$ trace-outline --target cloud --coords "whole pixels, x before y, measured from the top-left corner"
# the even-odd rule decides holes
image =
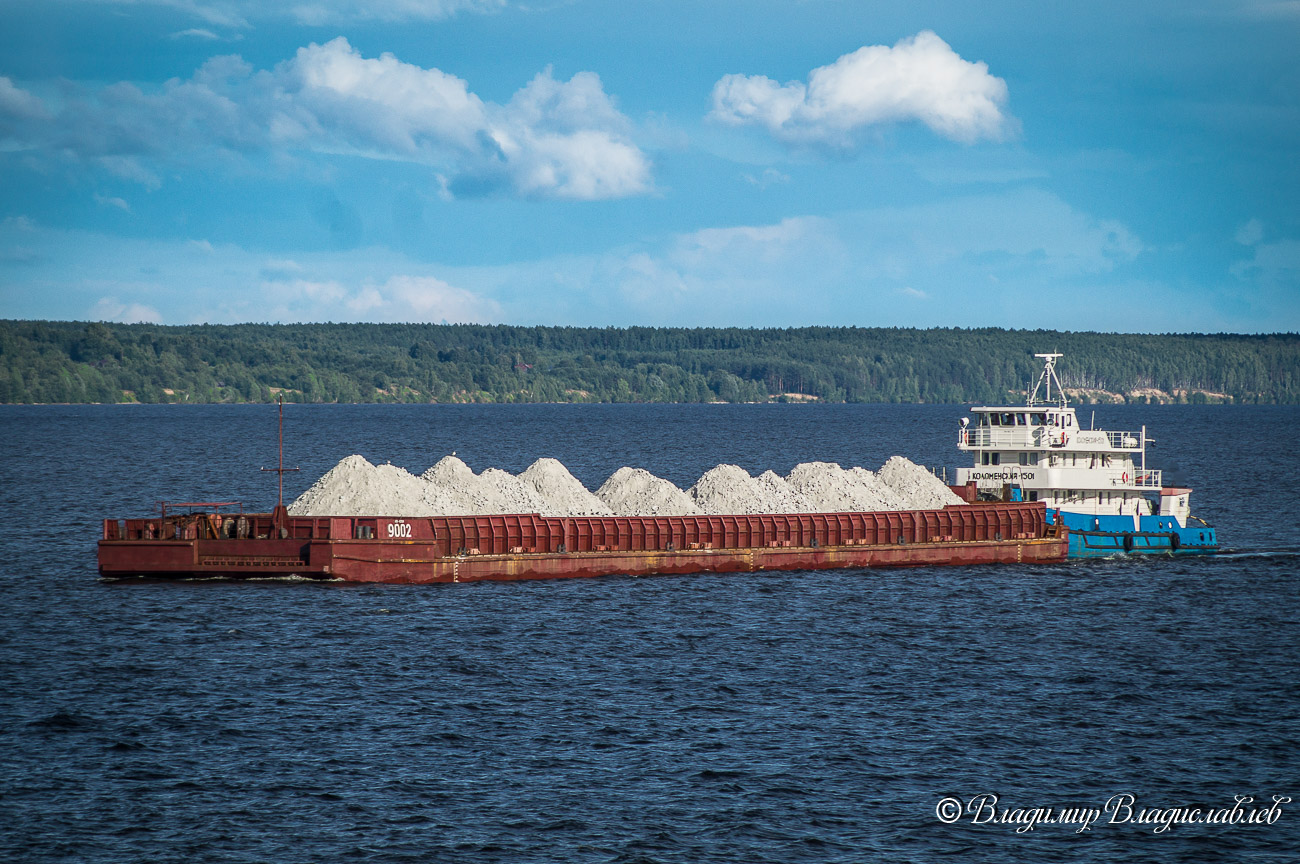
[[[234,28],[248,28],[250,20],[281,20],[288,18],[309,26],[319,26],[366,21],[400,22],[405,21],[435,21],[450,18],[461,13],[489,13],[505,8],[508,0],[304,0],[298,3],[268,3],[261,0],[94,0],[109,5],[154,5],[176,10],[215,26]]]
[[[145,168],[137,158],[129,156],[102,156],[95,161],[115,176],[138,183],[151,191],[161,188],[162,182],[160,177],[156,173]]]
[[[747,322],[755,310],[805,324],[824,310],[816,293],[805,290],[805,285],[823,285],[835,278],[847,255],[832,221],[818,217],[792,217],[770,225],[715,227],[673,236],[661,249],[612,254],[600,263],[587,288],[595,295],[613,285],[624,305],[619,314],[641,323],[681,324],[698,316],[705,323]]]
[[[549,67],[526,84],[503,108],[489,108],[488,135],[497,151],[495,162],[511,177],[516,188],[525,194],[580,199],[620,198],[647,191],[650,184],[648,159],[629,139],[630,124],[605,93],[597,74],[582,71],[566,82],[555,81]]]
[[[36,233],[36,224],[26,215],[15,215],[0,220],[0,263],[28,265],[42,261],[42,255],[28,244]]]
[[[1003,111],[1008,96],[1005,81],[989,74],[986,63],[964,61],[946,42],[929,30],[894,44],[866,46],[837,59],[834,63],[812,70],[806,83],[797,80],[783,85],[763,75],[728,74],[714,85],[712,118],[731,125],[761,125],[775,137],[786,142],[851,147],[860,131],[874,126],[911,121],[920,122],[942,137],[969,143],[982,138],[1000,140],[1012,130],[1015,121]]]
[[[433,277],[397,275],[378,286],[369,285],[347,300],[347,307],[368,321],[407,322],[478,323],[501,320],[502,311],[499,304]]]
[[[131,213],[130,205],[123,198],[104,196],[97,193],[93,197],[97,204],[101,206],[113,207],[121,210],[124,212]]]
[[[56,158],[69,154],[98,162],[113,173],[156,187],[159,174],[145,165],[173,160],[209,160],[214,153],[244,154],[304,151],[419,163],[446,178],[445,187],[459,194],[507,191],[525,197],[589,200],[639,195],[650,190],[650,162],[631,139],[631,123],[621,114],[595,74],[582,71],[567,81],[556,80],[548,67],[502,105],[484,101],[470,91],[466,81],[440,70],[406,63],[387,53],[367,59],[341,37],[324,44],[309,44],[272,69],[256,71],[236,55],[211,58],[187,80],[174,79],[149,92],[125,81],[97,89],[73,89],[56,111],[7,79],[0,79],[0,135],[7,130],[26,147]]]
[[[316,26],[366,20],[375,20],[388,22],[409,21],[433,21],[449,18],[461,12],[491,12],[506,8],[506,0],[366,0],[362,3],[355,0],[312,0],[288,7],[290,14],[301,23]],[[255,9],[261,4],[248,4]],[[252,9],[249,14],[257,14]]]
[[[42,101],[30,93],[14,85],[11,78],[0,76],[0,117],[6,117],[13,120],[34,119],[44,119],[48,117],[49,113]]]
[[[771,167],[765,169],[761,174],[757,175],[747,173],[742,176],[745,181],[761,189],[765,189],[775,184],[782,184],[789,183],[791,179],[789,175],[783,173]]]
[[[365,321],[370,322],[502,322],[506,314],[494,287],[474,285],[468,270],[439,266],[434,273],[428,264],[380,247],[331,251],[304,251],[291,258],[275,258],[231,244],[188,239],[146,239],[43,226],[18,215],[0,219],[0,318],[65,320],[70,318],[186,324],[196,323]]]
[[[1254,280],[1259,284],[1272,290],[1283,290],[1292,295],[1300,293],[1300,241],[1292,239],[1284,239],[1269,243],[1255,242],[1251,259],[1232,265],[1231,272],[1241,279]]]
[[[1273,332],[1300,329],[1300,243],[1289,239],[1259,243],[1247,249],[1213,302],[1188,302],[1188,284],[1200,274],[1178,275],[1183,256],[1164,247],[1149,248],[1123,224],[1082,211],[1047,190],[1024,188],[898,207],[881,207],[758,224],[722,226],[648,239],[605,251],[478,266],[429,263],[382,247],[283,252],[277,257],[227,244],[126,237],[47,227],[23,217],[0,218],[0,318],[57,319],[80,317],[103,302],[94,318],[160,318],[167,323],[362,321],[464,321],[562,325],[773,326],[835,325],[1047,328],[1130,332],[1199,331]],[[1145,275],[1162,269],[1161,255],[1174,262],[1174,276],[1165,283]],[[1132,298],[1142,297],[1144,313],[1134,318]]]
[[[319,280],[291,275],[304,272],[305,268],[292,261],[266,262],[262,270],[265,280],[260,287],[260,292],[268,310],[277,321],[297,321],[345,320],[375,322],[485,323],[502,320],[502,308],[497,302],[432,276],[397,274],[380,283],[368,279],[351,285],[345,280]]]
[[[1235,234],[1235,241],[1241,245],[1252,246],[1259,244],[1263,238],[1263,226],[1260,220],[1252,218],[1241,226]]]
[[[244,14],[250,12],[255,14],[261,11],[253,0],[81,0],[108,6],[159,6],[188,15],[215,26],[237,28],[245,28],[249,26]],[[45,0],[50,5],[60,4],[60,0]],[[274,8],[277,4],[265,4],[265,8]],[[63,5],[73,5],[67,0],[61,0]]]
[[[1271,0],[1271,2],[1263,2],[1247,3],[1241,7],[1241,12],[1248,17],[1272,20],[1277,19],[1291,19],[1300,18],[1300,0]]]
[[[215,41],[221,39],[218,35],[210,30],[201,28],[191,28],[184,30],[175,32],[170,35],[171,39],[194,38],[207,41]]]
[[[149,306],[137,303],[124,303],[116,297],[102,297],[88,312],[88,319],[94,321],[102,321],[122,323],[162,323],[162,318],[156,309]]]
[[[43,101],[32,93],[15,85],[9,77],[0,76],[0,150],[11,149],[16,145],[20,148],[24,146],[29,130],[43,128],[51,121],[51,113]]]
[[[271,259],[264,262],[259,272],[264,279],[275,281],[287,280],[303,272],[303,267],[295,261],[290,259]]]
[[[521,299],[548,290],[553,297],[544,323],[628,323],[762,326],[852,323],[867,326],[1055,326],[1067,328],[1133,329],[1132,318],[1122,311],[1136,286],[1123,274],[1146,247],[1123,223],[1083,213],[1049,192],[1028,188],[899,208],[888,207],[842,212],[830,217],[796,217],[769,224],[709,228],[670,237],[659,243],[610,252],[589,270],[583,263],[520,265],[501,278]],[[1086,296],[1082,304],[1060,304],[1061,296]],[[518,320],[520,304],[506,304],[509,320]],[[1166,296],[1156,286],[1141,286],[1155,298]],[[1163,322],[1176,304],[1160,308]]]

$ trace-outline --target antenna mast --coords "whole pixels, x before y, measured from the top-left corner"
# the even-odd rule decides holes
[[[260,471],[278,473],[278,489],[277,510],[283,508],[283,474],[287,472],[295,472],[301,470],[297,467],[291,468],[284,468],[283,449],[283,396],[277,394],[278,412],[278,439],[279,461],[277,468],[270,468],[262,467]]]
[[[1057,389],[1057,395],[1056,400],[1061,408],[1066,407],[1066,398],[1060,382],[1056,375],[1054,367],[1055,361],[1064,355],[1060,353],[1037,353],[1035,357],[1044,360],[1044,368],[1028,399],[1028,405],[1032,407],[1036,404],[1039,388],[1045,385],[1046,392],[1044,400],[1044,404],[1054,401],[1052,395],[1052,386],[1054,381]]]

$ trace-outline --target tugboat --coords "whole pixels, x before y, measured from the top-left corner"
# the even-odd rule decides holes
[[[1044,361],[1044,369],[1023,406],[972,407],[973,418],[962,417],[957,447],[974,455],[974,467],[957,469],[957,482],[967,500],[1044,501],[1049,519],[1069,529],[1068,558],[1081,558],[1136,554],[1205,554],[1219,551],[1214,527],[1189,513],[1191,488],[1164,486],[1161,471],[1146,466],[1147,427],[1135,432],[1082,429],[1056,375],[1055,364],[1062,353],[1034,354]]]

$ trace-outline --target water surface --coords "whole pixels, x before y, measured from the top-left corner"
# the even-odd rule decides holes
[[[1209,559],[1091,561],[1039,567],[963,567],[428,586],[356,586],[285,583],[98,581],[93,566],[99,519],[148,514],[159,500],[241,500],[260,509],[273,504],[275,447],[274,410],[263,406],[1,407],[0,548],[0,859],[18,861],[295,861],[636,862],[1284,860],[1300,846],[1300,807],[1287,804],[1273,826],[1176,826],[1163,834],[1135,824],[1035,827],[939,822],[939,799],[995,793],[1007,807],[1095,806],[1128,792],[1144,807],[1230,806],[1235,795],[1300,797],[1299,518],[1295,408],[1162,406],[1097,409],[1098,426],[1148,430],[1159,441],[1151,460],[1194,487],[1193,505],[1235,552]],[[592,489],[621,464],[639,465],[685,486],[719,461],[781,472],[812,458],[877,467],[892,454],[954,468],[958,408],[949,406],[288,406],[286,491],[292,496],[349,453],[421,471],[452,450],[474,467],[521,470],[539,456],[556,456]]]

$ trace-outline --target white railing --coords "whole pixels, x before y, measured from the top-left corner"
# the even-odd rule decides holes
[[[1104,443],[1078,443],[1077,450],[1139,450],[1142,446],[1142,433],[1123,431],[1117,432],[1067,429],[1063,430],[1059,427],[976,427],[959,429],[958,449],[1001,447],[1013,448],[1034,447],[1053,447],[1060,448],[1061,432],[1065,431],[1066,441],[1064,449],[1074,449],[1081,431],[1086,438],[1095,435],[1104,435]]]
[[[1142,435],[1138,432],[1106,432],[1109,446],[1114,449],[1139,449],[1142,441]]]
[[[1140,488],[1148,489],[1159,489],[1163,487],[1162,476],[1162,471],[1158,469],[1138,469],[1134,476],[1134,485]]]
[[[1117,489],[1135,488],[1142,489],[1158,489],[1162,487],[1162,472],[1157,469],[1144,469],[1134,466],[1117,469],[1103,469],[1104,482]],[[1086,488],[1094,485],[1083,478],[1070,478],[1070,485],[1079,485]]]
[[[1002,446],[1006,447],[1047,446],[1038,442],[1047,440],[1041,434],[1046,430],[1027,427],[978,427],[959,430],[958,447],[987,447]]]

